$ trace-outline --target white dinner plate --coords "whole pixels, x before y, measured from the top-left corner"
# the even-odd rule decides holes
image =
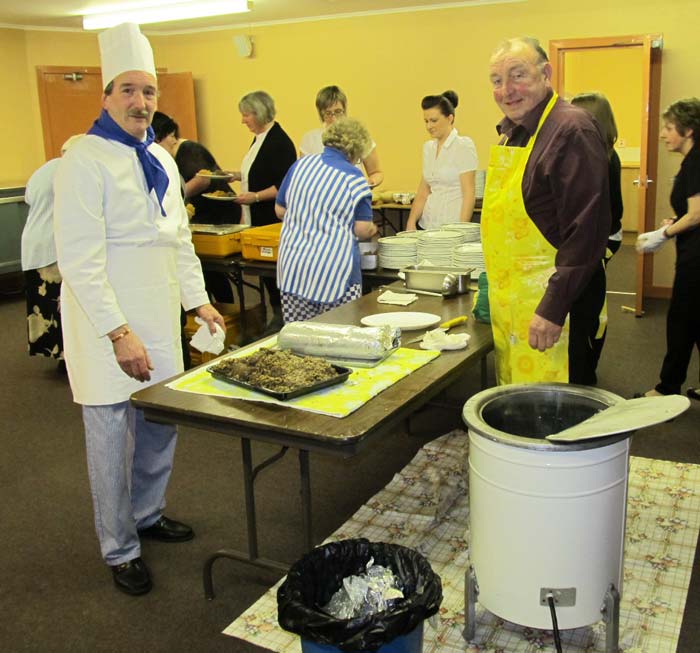
[[[361,323],[366,326],[377,326],[388,325],[392,327],[397,327],[403,330],[415,330],[427,328],[439,323],[441,319],[440,315],[420,312],[388,312],[365,316],[361,319]]]
[[[223,196],[215,195],[211,193],[202,193],[202,197],[213,200],[218,201],[234,201],[237,197],[234,195],[229,195]]]

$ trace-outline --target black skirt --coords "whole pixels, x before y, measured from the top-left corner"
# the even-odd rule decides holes
[[[61,278],[56,264],[42,269],[25,271],[27,307],[27,318],[28,350],[30,355],[38,355],[63,360],[63,344],[60,314],[60,300]]]

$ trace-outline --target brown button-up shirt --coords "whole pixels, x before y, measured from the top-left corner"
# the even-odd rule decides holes
[[[559,98],[543,124],[526,167],[522,187],[525,207],[529,216],[550,244],[557,249],[555,264],[556,269],[536,310],[537,315],[562,326],[574,302],[588,283],[603,257],[611,224],[607,150],[597,124],[587,112],[566,102]],[[496,127],[502,137],[501,144],[523,148],[535,132],[541,116],[552,95],[550,90],[546,97],[519,125],[506,118]]]

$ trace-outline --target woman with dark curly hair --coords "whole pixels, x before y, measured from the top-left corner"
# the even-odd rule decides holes
[[[670,201],[675,214],[673,218],[664,220],[660,229],[642,234],[637,239],[637,251],[641,253],[651,253],[656,251],[672,238],[676,238],[677,258],[671,300],[667,317],[667,351],[660,374],[660,381],[653,390],[647,391],[646,396],[680,394],[682,385],[686,379],[688,367],[694,346],[700,351],[700,233],[700,100],[695,98],[676,101],[662,115],[664,122],[661,132],[661,138],[670,152],[678,152],[684,156],[680,169],[674,180]],[[700,388],[688,388],[687,395],[694,399],[700,399]]]
[[[458,96],[454,91],[445,91],[442,95],[425,96],[421,103],[425,125],[431,139],[423,145],[423,174],[408,217],[406,229],[410,231],[420,228],[429,229],[437,228],[444,224],[471,221],[475,202],[475,172],[478,167],[477,151],[471,138],[459,135],[454,125]]]

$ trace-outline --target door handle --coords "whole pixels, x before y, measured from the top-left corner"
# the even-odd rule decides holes
[[[638,178],[632,181],[633,185],[638,186],[640,186],[641,180]],[[646,181],[646,185],[649,185],[654,183],[654,180],[649,178],[647,178]]]

